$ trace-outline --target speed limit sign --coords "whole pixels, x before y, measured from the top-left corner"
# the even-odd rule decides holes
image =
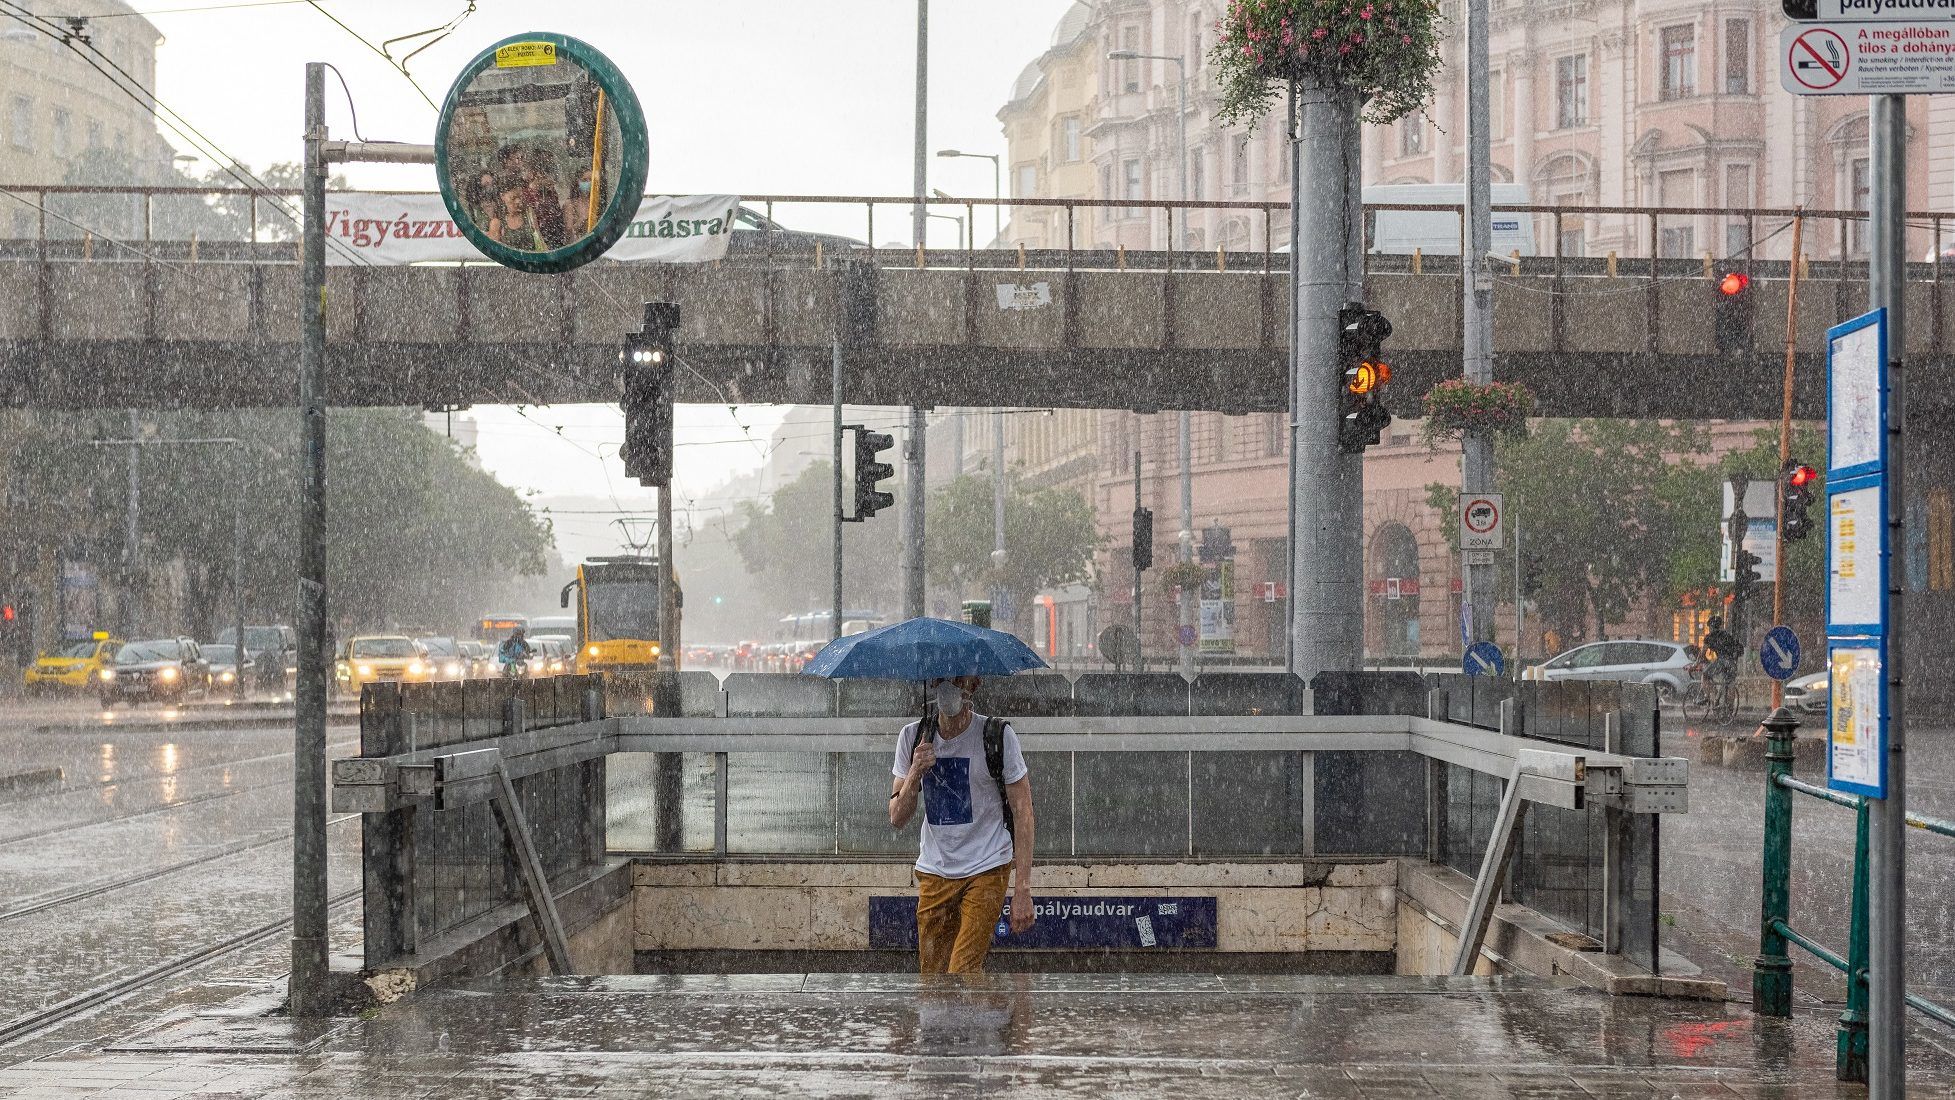
[[[1459,522],[1459,540],[1462,551],[1493,550],[1504,548],[1504,513],[1502,495],[1498,493],[1462,493],[1460,497]]]

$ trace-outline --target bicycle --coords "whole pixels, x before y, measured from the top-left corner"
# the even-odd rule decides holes
[[[1682,712],[1687,721],[1706,721],[1716,724],[1727,724],[1734,718],[1738,699],[1735,677],[1706,675],[1706,665],[1694,665],[1690,667],[1691,681],[1682,698]]]

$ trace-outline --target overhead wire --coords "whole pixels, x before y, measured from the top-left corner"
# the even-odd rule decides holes
[[[306,2],[306,0],[237,0],[237,2],[210,4],[171,8],[103,12],[82,17],[91,21],[136,16],[146,17],[156,15],[194,13],[225,10],[282,6],[289,6]],[[37,15],[36,18],[67,18],[62,16]]]
[[[387,62],[389,66],[399,72],[423,99],[431,109],[439,109],[434,101],[414,78],[382,48],[370,41],[323,7],[317,0],[304,0],[309,6]]]

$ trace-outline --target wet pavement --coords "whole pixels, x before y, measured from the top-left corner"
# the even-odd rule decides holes
[[[1756,1019],[1741,1005],[1606,996],[1536,980],[1169,976],[997,975],[961,982],[892,975],[568,977],[432,992],[335,1025],[322,1036],[266,1028],[271,1040],[307,1048],[298,1053],[175,1049],[165,1028],[160,1048],[138,1034],[113,1052],[70,1050],[0,1070],[0,1089],[14,1096],[538,1097],[1016,1096],[1065,1097],[1164,1096],[1242,1100],[1265,1097],[1858,1097],[1865,1089],[1832,1082],[1830,1017],[1807,1010],[1786,1021]],[[1955,1059],[1916,1043],[1910,1095],[1955,1096]],[[260,1041],[242,1026],[233,1033],[239,1048]]]

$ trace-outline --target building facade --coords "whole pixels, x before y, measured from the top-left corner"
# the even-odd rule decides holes
[[[154,25],[119,0],[74,0],[61,5],[61,14],[88,18],[81,24],[88,44],[71,47],[21,21],[9,19],[0,29],[0,185],[67,183],[92,151],[116,158],[134,170],[137,182],[160,181],[171,169],[175,151],[159,133],[153,106],[139,91],[135,96],[119,90],[112,76],[118,69],[143,89],[155,88],[157,48],[163,39]],[[33,236],[36,211],[10,199],[0,230],[15,236]]]

